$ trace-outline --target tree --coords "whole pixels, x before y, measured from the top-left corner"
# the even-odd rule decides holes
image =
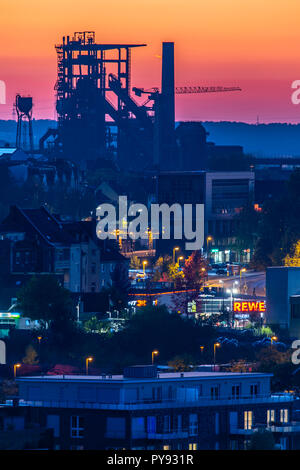
[[[169,279],[175,282],[175,284],[177,284],[182,280],[184,279],[184,274],[182,270],[179,270],[179,263],[170,263],[168,267],[168,275]]]
[[[168,366],[174,370],[176,372],[178,372],[191,371],[195,362],[193,357],[185,354],[185,355],[180,356],[176,356],[168,362]]]
[[[263,209],[258,227],[258,238],[253,259],[253,266],[258,269],[273,265],[283,265],[286,256],[293,254],[293,248],[300,238],[300,220],[299,216],[300,210],[300,169],[293,172],[287,185],[283,193],[276,199],[269,200],[263,205]]]
[[[296,267],[300,267],[300,240],[298,240],[296,244],[293,247],[292,252],[291,254],[287,254],[285,258],[284,259],[284,265],[287,266]]]
[[[205,281],[207,274],[207,262],[202,255],[201,251],[194,251],[188,258],[185,262],[185,265],[183,269],[184,277],[186,286],[190,286],[197,287],[198,289],[202,286]]]
[[[168,255],[164,255],[166,256],[160,256],[156,261],[154,267],[154,273],[153,280],[156,281],[160,281],[163,279],[167,281],[169,280],[169,273],[170,269],[169,268],[172,263],[172,258]]]
[[[249,449],[247,450],[274,450],[275,448],[275,443],[273,435],[271,431],[264,429],[259,429],[253,433],[250,440]]]
[[[236,237],[236,245],[240,247],[240,249],[248,249],[253,250],[258,236],[259,213],[253,209],[253,205],[247,204],[236,217],[237,224]]]
[[[33,277],[29,281],[18,293],[18,305],[24,316],[34,320],[38,320],[42,326],[53,326],[53,324],[64,324],[75,319],[74,313],[72,310],[72,304],[69,291],[60,285],[56,277],[52,275],[42,275]]]
[[[231,362],[231,364],[229,368],[228,369],[229,372],[240,372],[238,373],[244,372],[248,372],[249,370],[249,368],[245,360],[241,359],[240,360]]]
[[[130,264],[130,268],[132,269],[136,269],[136,270],[141,268],[141,262],[140,258],[139,258],[135,255],[131,257]]]
[[[200,345],[207,345],[215,334],[213,328],[199,326],[194,320],[184,319],[177,314],[171,314],[165,306],[153,307],[144,307],[130,319],[123,330],[114,334],[110,340],[109,349],[105,354],[110,357],[111,361],[116,363],[119,371],[122,365],[131,364],[138,364],[149,363],[151,360],[151,353],[155,348],[160,352],[158,357],[160,361],[166,361],[170,360],[176,356],[184,356],[187,354],[199,361],[200,353]]]
[[[37,352],[36,351],[33,347],[32,345],[28,345],[25,352],[26,352],[26,356],[22,359],[23,364],[32,365],[36,365],[39,363],[38,356]]]
[[[111,299],[113,302],[116,309],[120,311],[128,306],[128,292],[130,287],[130,283],[128,277],[128,271],[126,266],[122,263],[118,263],[115,268],[113,272],[111,277],[112,281],[111,294]]]

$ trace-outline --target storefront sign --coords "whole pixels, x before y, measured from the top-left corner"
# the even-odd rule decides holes
[[[234,313],[235,312],[248,312],[246,313],[255,312],[265,312],[266,310],[265,301],[234,301],[233,306]]]

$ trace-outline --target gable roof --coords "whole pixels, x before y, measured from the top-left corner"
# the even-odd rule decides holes
[[[57,219],[43,206],[37,209],[23,209],[17,206],[11,206],[9,215],[4,220],[0,226],[0,230],[2,233],[11,231],[20,232],[26,232],[26,223],[30,225],[34,231],[40,235],[48,244],[53,245],[58,243],[61,244],[69,244],[74,241],[72,237],[64,228],[63,224]],[[20,223],[20,216],[26,221],[25,226]]]

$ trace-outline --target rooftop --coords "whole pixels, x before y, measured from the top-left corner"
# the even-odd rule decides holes
[[[17,381],[41,381],[54,382],[63,380],[73,382],[83,381],[88,382],[109,382],[113,381],[120,382],[129,382],[161,380],[196,379],[210,379],[239,378],[271,377],[273,374],[263,373],[254,373],[218,372],[161,372],[155,377],[124,377],[124,375],[88,375],[47,375],[35,376],[19,377]]]

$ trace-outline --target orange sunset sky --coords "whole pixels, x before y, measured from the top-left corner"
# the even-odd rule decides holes
[[[243,91],[232,93],[176,96],[176,120],[223,120],[256,122],[258,115],[260,122],[300,122],[300,106],[291,104],[291,82],[300,78],[300,0],[127,0],[79,0],[0,0],[0,80],[6,81],[7,93],[7,105],[0,105],[0,119],[12,119],[13,98],[17,92],[32,95],[34,99],[34,118],[55,118],[55,96],[53,88],[56,80],[56,56],[54,44],[61,42],[63,35],[72,35],[74,31],[95,30],[98,43],[146,43],[147,47],[134,50],[132,56],[132,85],[147,87],[160,86],[161,41],[175,41],[175,75],[176,85],[240,85]]]

